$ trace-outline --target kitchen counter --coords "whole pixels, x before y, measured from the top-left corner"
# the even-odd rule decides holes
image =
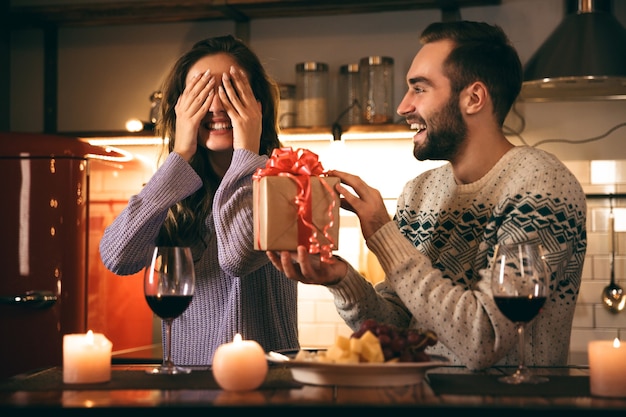
[[[221,413],[232,413],[233,408],[262,409],[276,415],[283,413],[292,415],[311,408],[331,414],[344,414],[349,410],[370,411],[374,408],[386,407],[393,408],[393,413],[415,412],[430,415],[469,410],[483,415],[562,412],[600,416],[626,413],[626,398],[616,399],[592,397],[589,393],[588,367],[584,366],[571,366],[560,368],[539,368],[534,371],[549,376],[552,381],[540,385],[508,386],[497,382],[496,377],[504,372],[511,373],[513,369],[493,368],[480,372],[471,372],[462,367],[446,366],[429,370],[423,383],[414,385],[390,387],[356,387],[304,385],[292,379],[290,370],[283,365],[271,364],[265,383],[257,390],[241,393],[224,391],[217,386],[209,368],[198,368],[188,375],[162,376],[145,374],[146,364],[115,364],[112,368],[112,379],[107,383],[87,385],[68,385],[62,383],[62,369],[58,367],[44,369],[0,380],[0,415],[4,416],[21,414],[28,411],[54,411],[54,415],[77,413],[84,415],[99,413],[109,414],[114,410],[131,409],[133,414],[142,413],[154,415],[155,411],[179,412],[214,416]]]

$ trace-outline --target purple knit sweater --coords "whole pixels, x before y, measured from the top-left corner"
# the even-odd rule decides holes
[[[215,351],[219,345],[232,341],[234,335],[239,332],[244,339],[257,340],[265,350],[298,349],[297,312],[297,283],[287,278],[272,266],[264,252],[253,250],[252,175],[257,168],[264,167],[268,158],[245,150],[235,150],[231,164],[215,194],[212,213],[206,220],[207,232],[205,238],[206,246],[200,243],[192,249],[195,262],[196,286],[192,303],[182,316],[174,320],[172,331],[172,359],[178,365],[210,365]],[[103,264],[116,275],[131,275],[144,268],[168,209],[200,188],[203,182],[192,167],[177,154],[172,152],[141,191],[130,198],[128,205],[105,231],[99,247]]]

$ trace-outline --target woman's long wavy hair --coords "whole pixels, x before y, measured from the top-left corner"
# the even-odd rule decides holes
[[[167,154],[173,151],[175,142],[175,129],[176,121],[175,106],[185,87],[185,81],[190,68],[200,59],[206,56],[221,53],[226,53],[233,57],[240,68],[246,72],[255,96],[262,104],[262,129],[259,154],[269,156],[274,149],[281,146],[278,137],[277,115],[279,95],[277,84],[269,77],[255,53],[240,40],[230,35],[206,39],[198,42],[174,64],[162,87],[163,96],[161,104],[160,117],[156,124],[156,132],[164,140],[168,138]],[[210,165],[208,155],[211,150],[198,146],[196,153],[190,161],[192,167],[202,179],[203,187],[193,194],[170,208],[156,243],[163,245],[181,245],[190,246],[202,239],[206,230],[205,221],[212,209],[213,197],[220,181]]]

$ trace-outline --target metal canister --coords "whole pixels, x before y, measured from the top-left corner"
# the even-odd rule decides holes
[[[391,57],[377,56],[370,56],[361,59],[359,63],[359,69],[361,86],[362,110],[362,117],[363,123],[373,124],[392,123],[394,114],[393,101],[393,65],[394,61]]]
[[[325,63],[313,62],[304,62],[296,65],[296,124],[300,127],[328,126],[328,65]]]

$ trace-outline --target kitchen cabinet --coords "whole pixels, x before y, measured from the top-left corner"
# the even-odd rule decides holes
[[[338,2],[334,0],[227,0],[181,1],[150,0],[129,2],[118,1],[108,2],[83,0],[83,3],[28,6],[17,6],[15,2],[7,8],[8,13],[4,13],[9,30],[2,33],[8,45],[11,31],[21,29],[42,29],[44,36],[44,60],[43,129],[45,133],[57,133],[58,71],[58,29],[64,27],[105,26],[150,24],[191,21],[228,20],[235,22],[235,35],[245,40],[250,38],[249,22],[254,19],[274,18],[307,17],[329,15],[342,15],[391,11],[430,9],[439,9],[442,13],[442,20],[459,18],[461,8],[468,7],[500,4],[500,0],[345,0]],[[0,101],[10,102],[9,89],[0,88]],[[9,50],[0,50],[0,61],[9,62]],[[6,60],[1,56],[6,55]]]

